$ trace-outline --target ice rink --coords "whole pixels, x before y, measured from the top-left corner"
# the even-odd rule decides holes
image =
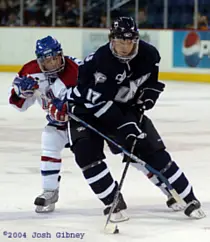
[[[36,105],[23,114],[8,105],[7,95],[9,86],[13,79],[13,74],[1,74],[0,76],[1,85],[0,112],[0,162],[1,166],[0,173],[0,196],[1,200],[0,213],[0,242],[13,241],[44,241],[76,241],[80,240],[90,242],[181,242],[188,241],[195,242],[199,241],[210,242],[210,114],[209,110],[210,104],[210,85],[202,84],[174,82],[170,81],[166,82],[166,89],[154,110],[147,114],[153,119],[174,159],[185,172],[193,185],[195,192],[203,205],[207,218],[195,221],[188,218],[181,212],[176,213],[169,210],[165,204],[166,199],[163,194],[146,179],[142,173],[130,167],[123,188],[124,197],[128,205],[129,221],[119,224],[120,234],[116,235],[107,235],[103,233],[105,218],[102,214],[103,206],[94,195],[84,180],[80,170],[75,163],[71,152],[67,148],[63,153],[63,161],[62,178],[60,190],[60,198],[55,213],[44,215],[34,213],[34,198],[41,193],[41,179],[39,171],[40,151],[40,140],[42,129],[45,124],[44,112]],[[123,167],[120,156],[113,156],[107,151],[107,162],[116,179],[119,180]],[[67,233],[84,233],[83,238],[56,238],[59,232]],[[33,232],[40,233],[49,232],[52,238],[32,238]],[[28,238],[8,238],[11,234],[15,232],[25,233]]]

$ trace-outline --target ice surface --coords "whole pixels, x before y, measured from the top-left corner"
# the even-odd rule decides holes
[[[165,204],[166,198],[142,174],[131,167],[123,187],[123,192],[128,205],[129,221],[119,224],[120,234],[116,235],[104,235],[103,230],[105,219],[102,214],[103,206],[97,199],[89,188],[74,160],[71,152],[67,148],[63,153],[63,163],[60,199],[57,205],[56,212],[46,215],[35,214],[33,200],[41,191],[41,181],[39,171],[40,149],[40,138],[42,129],[45,124],[44,114],[36,105],[23,114],[8,105],[7,96],[7,91],[14,74],[7,74],[1,73],[0,78],[1,83],[0,112],[0,195],[1,199],[0,214],[0,242],[13,241],[77,241],[82,239],[64,238],[56,238],[56,232],[85,233],[82,241],[119,242],[182,242],[186,241],[195,242],[199,241],[206,242],[210,241],[210,149],[210,114],[209,110],[210,102],[210,85],[200,84],[167,82],[167,88],[153,111],[149,113],[160,132],[173,157],[185,172],[194,186],[195,191],[202,204],[207,215],[205,219],[196,221],[186,218],[182,212],[175,213],[169,210]],[[113,156],[107,151],[107,161],[115,178],[119,180],[123,167],[120,156]],[[4,231],[26,233],[27,238],[17,238],[9,239],[4,235]],[[36,239],[31,237],[33,232],[42,233],[47,232],[51,233],[51,238]]]

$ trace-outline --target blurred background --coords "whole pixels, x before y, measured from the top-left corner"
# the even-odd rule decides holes
[[[84,27],[105,28],[110,26],[112,19],[120,15],[129,16],[133,16],[138,24],[139,28],[145,29],[194,29],[205,30],[209,29],[210,9],[210,0],[0,0],[0,26],[24,26],[37,27],[41,26],[66,27]]]
[[[131,16],[135,19],[139,29],[140,38],[156,47],[161,54],[160,73],[161,80],[180,80],[202,82],[210,82],[209,74],[210,64],[210,0],[0,0],[0,72],[15,72],[19,70],[23,64],[34,58],[34,50],[37,39],[42,38],[48,35],[52,35],[60,41],[66,55],[70,55],[82,59],[108,41],[108,34],[110,25],[113,19],[119,16]]]

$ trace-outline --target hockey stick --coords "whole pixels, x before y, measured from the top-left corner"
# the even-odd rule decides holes
[[[158,171],[149,165],[139,158],[133,154],[132,154],[125,149],[120,145],[118,144],[113,140],[99,131],[95,128],[78,117],[72,113],[68,113],[69,116],[76,121],[80,123],[85,127],[88,128],[96,133],[105,139],[120,149],[122,153],[123,153],[132,160],[138,163],[144,167],[149,171],[159,177],[162,182],[166,185],[171,194],[177,202],[181,204],[185,204],[184,200],[182,199],[176,191],[171,185],[167,179],[167,178],[164,177],[161,172]],[[43,98],[46,98],[46,100],[50,100],[43,94],[39,92],[41,91],[36,90],[34,94]]]
[[[129,157],[127,157],[126,162],[121,178],[116,192],[114,198],[112,205],[110,210],[104,227],[104,231],[107,233],[115,234],[119,233],[119,229],[117,225],[112,223],[111,224],[110,218],[111,220],[111,216],[117,204],[120,192],[121,192],[122,186],[124,182],[125,178],[126,175],[131,161],[131,158]],[[133,152],[135,147],[136,141],[137,140],[135,140],[132,146],[131,151],[131,155]]]
[[[116,192],[114,198],[112,205],[107,218],[105,225],[104,230],[106,233],[110,233],[114,234],[119,233],[119,229],[118,226],[112,223],[111,224],[110,218],[111,220],[111,216],[115,208],[116,207],[120,192],[121,192],[122,186],[124,182],[125,178],[126,175],[131,161],[131,158],[127,156],[126,158],[126,162],[121,178]],[[135,139],[131,149],[131,154],[133,154],[137,139],[136,141]],[[141,122],[143,117],[143,113],[140,118],[139,122]]]
[[[142,160],[133,154],[129,152],[120,145],[110,138],[102,133],[92,126],[76,116],[72,113],[68,113],[69,116],[76,121],[81,123],[84,127],[88,128],[104,138],[104,139],[108,141],[120,149],[122,153],[123,153],[132,160],[140,164],[144,167],[149,171],[159,177],[162,182],[165,183],[171,194],[178,203],[185,204],[184,200],[182,199],[176,191],[171,185],[167,179],[162,174],[162,173],[153,168]]]

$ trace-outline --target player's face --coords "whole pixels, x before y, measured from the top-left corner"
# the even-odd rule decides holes
[[[127,40],[119,39],[113,39],[112,42],[113,48],[116,53],[120,56],[125,57],[129,55],[132,51],[134,47],[135,43],[131,40],[125,39]]]
[[[46,58],[42,61],[42,65],[44,69],[44,70],[49,71],[55,70],[60,68],[62,64],[62,59],[61,55],[57,55],[55,56],[50,56]]]

